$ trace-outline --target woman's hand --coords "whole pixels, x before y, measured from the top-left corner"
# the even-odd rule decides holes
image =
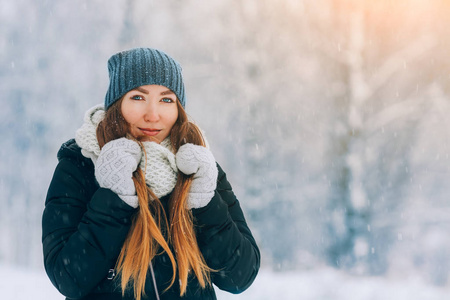
[[[194,174],[189,193],[187,205],[188,205],[188,209],[205,207],[208,204],[214,195],[217,184],[218,169],[217,168],[216,162],[211,151],[204,147],[188,143],[181,146],[176,154],[176,164],[178,169],[183,173],[187,175]]]
[[[100,186],[101,187],[109,189],[116,193],[122,200],[131,206],[136,208],[138,205],[138,200],[136,195],[136,191],[134,183],[132,179],[133,173],[137,168],[141,159],[142,153],[140,146],[137,142],[126,138],[118,138],[120,139],[112,140],[104,145],[96,162],[95,167],[95,176]]]

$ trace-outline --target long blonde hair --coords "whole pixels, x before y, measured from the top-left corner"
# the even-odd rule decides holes
[[[180,297],[186,292],[188,274],[192,269],[202,288],[211,284],[210,274],[212,270],[207,265],[197,243],[193,221],[192,212],[185,207],[189,190],[192,181],[192,177],[179,172],[176,184],[169,201],[168,221],[161,202],[146,184],[143,171],[139,168],[132,174],[139,201],[139,208],[133,219],[132,225],[117,261],[116,268],[121,277],[122,294],[124,295],[126,288],[132,284],[135,298],[140,300],[142,295],[145,295],[145,282],[149,264],[162,247],[161,252],[166,252],[170,259],[172,265],[173,273],[170,284],[166,290],[174,284],[176,278],[177,268],[180,281]],[[112,140],[129,135],[129,125],[123,117],[121,110],[122,99],[112,105],[105,113],[105,117],[97,127],[97,137],[100,147]],[[171,131],[170,140],[175,153],[184,143],[191,143],[205,146],[204,140],[198,127],[189,120],[181,104],[177,100],[178,118]],[[170,242],[175,252],[175,258],[169,246]],[[167,228],[166,237],[163,233],[162,228]]]

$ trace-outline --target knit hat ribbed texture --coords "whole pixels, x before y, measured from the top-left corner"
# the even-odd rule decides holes
[[[108,67],[110,83],[105,99],[105,109],[107,109],[128,92],[140,86],[153,84],[165,86],[174,92],[183,107],[185,107],[186,102],[184,85],[182,75],[182,69],[179,63],[165,53],[159,50],[148,48],[137,48],[120,52],[112,56],[108,61]]]

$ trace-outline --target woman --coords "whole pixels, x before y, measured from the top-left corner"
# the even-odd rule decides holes
[[[260,262],[259,250],[247,225],[241,209],[223,170],[217,165],[202,133],[193,123],[189,122],[184,109],[186,100],[180,65],[166,54],[155,49],[137,48],[115,54],[108,61],[110,82],[104,105],[92,108],[86,114],[83,126],[76,133],[75,138],[63,144],[58,153],[59,162],[49,188],[43,215],[43,247],[46,272],[56,288],[69,299],[216,299],[212,284],[231,293],[240,293],[250,286],[257,274]]]

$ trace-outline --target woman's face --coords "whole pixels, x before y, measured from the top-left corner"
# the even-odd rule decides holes
[[[121,106],[121,111],[124,118],[130,125],[131,134],[136,138],[142,141],[153,141],[159,143],[169,136],[172,128],[178,118],[177,97],[171,90],[166,87],[158,85],[145,85],[130,91],[124,96]]]

